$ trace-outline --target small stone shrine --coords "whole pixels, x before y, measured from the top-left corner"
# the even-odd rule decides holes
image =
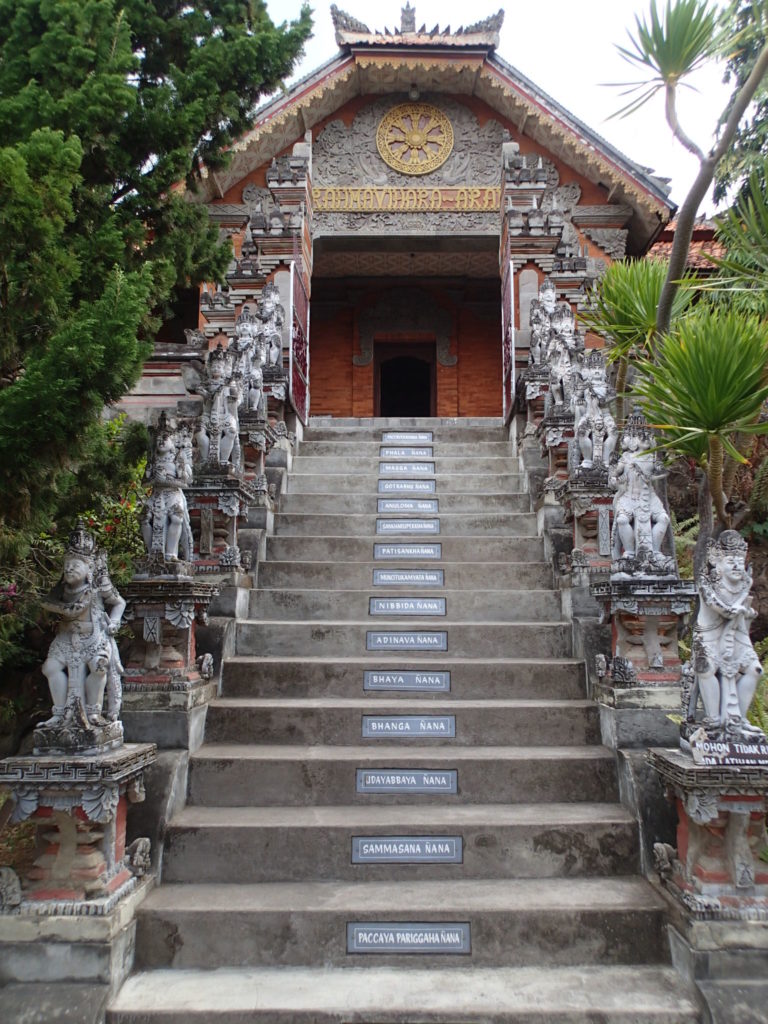
[[[649,752],[650,761],[676,803],[678,815],[677,849],[658,843],[656,849],[657,867],[665,884],[695,918],[768,921],[768,864],[760,857],[768,844],[765,821],[768,804],[768,740],[762,730],[748,722],[747,714],[762,670],[749,636],[749,624],[755,616],[750,595],[753,574],[746,566],[747,542],[736,532],[728,529],[708,544],[707,563],[699,583],[700,606],[694,630],[693,663],[685,666],[682,690],[683,718],[679,751],[654,749]]]
[[[34,754],[0,760],[0,786],[9,792],[12,803],[10,823],[32,819],[38,829],[34,863],[19,881],[10,868],[2,868],[1,913],[27,914],[106,915],[120,898],[132,891],[149,866],[149,839],[140,839],[126,849],[127,804],[144,800],[143,774],[156,757],[155,744],[124,744],[120,719],[122,668],[115,639],[126,603],[110,581],[106,556],[97,549],[92,535],[80,524],[70,537],[61,579],[45,600],[45,606],[59,617],[58,629],[42,668],[50,688],[53,716],[34,731]]]

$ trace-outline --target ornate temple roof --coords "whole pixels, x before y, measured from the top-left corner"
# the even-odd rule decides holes
[[[406,95],[416,92],[476,97],[514,125],[516,129],[607,192],[609,202],[632,207],[629,252],[643,253],[675,210],[666,181],[628,158],[496,53],[504,12],[452,32],[451,28],[416,29],[416,10],[407,3],[398,30],[371,31],[368,26],[333,6],[331,12],[340,50],[334,57],[259,109],[254,127],[236,143],[229,167],[209,174],[196,198],[205,202],[216,201],[254,169],[272,160],[349,102],[361,96]]]

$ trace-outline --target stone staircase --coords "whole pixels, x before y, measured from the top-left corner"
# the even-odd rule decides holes
[[[619,803],[614,758],[600,743],[596,708],[584,698],[583,666],[571,657],[571,630],[561,613],[512,450],[496,421],[336,421],[312,426],[296,460],[246,620],[238,623],[237,654],[225,663],[223,695],[209,710],[205,745],[191,758],[187,807],[169,824],[162,883],[145,901],[138,919],[136,968],[109,1010],[110,1024],[284,1022],[578,1022],[691,1024],[701,1018],[668,961],[662,901],[639,874],[636,823]],[[386,456],[381,448],[432,450]],[[404,462],[421,464],[412,473],[397,467]]]

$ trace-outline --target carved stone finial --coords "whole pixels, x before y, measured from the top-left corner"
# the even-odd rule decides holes
[[[333,25],[335,30],[337,44],[342,45],[343,41],[343,33],[348,32],[363,33],[368,34],[370,31],[368,26],[354,18],[345,12],[340,10],[334,3],[330,7]]]
[[[505,13],[501,8],[497,13],[464,28],[463,34],[492,33],[497,33],[501,30],[504,20]]]
[[[409,0],[407,0],[405,7],[401,9],[401,34],[415,33],[416,29],[416,12],[415,7],[410,6]]]

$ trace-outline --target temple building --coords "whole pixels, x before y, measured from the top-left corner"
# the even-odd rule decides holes
[[[185,394],[179,368],[197,352],[234,336],[234,325],[243,311],[258,316],[260,296],[270,281],[280,290],[285,385],[264,379],[271,401],[287,399],[304,422],[312,416],[511,416],[515,366],[526,364],[530,302],[545,276],[555,281],[558,301],[568,301],[577,314],[592,283],[612,259],[646,254],[674,212],[664,182],[627,158],[496,54],[503,12],[455,31],[417,28],[415,9],[406,4],[399,29],[379,33],[332,6],[339,53],[260,110],[254,128],[237,143],[229,168],[209,173],[190,201],[207,203],[213,221],[232,239],[235,258],[227,280],[186,296],[178,319],[165,327],[141,384],[125,405],[146,418]]]

